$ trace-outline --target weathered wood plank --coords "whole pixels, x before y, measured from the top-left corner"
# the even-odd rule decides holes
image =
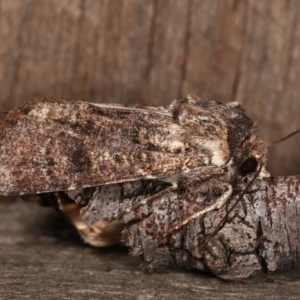
[[[300,36],[299,14],[300,2],[296,0],[227,0],[189,0],[183,1],[167,0],[129,1],[107,0],[40,1],[36,0],[0,0],[0,111],[6,110],[37,96],[67,97],[102,102],[143,102],[161,104],[169,103],[172,99],[186,93],[195,93],[203,97],[226,101],[235,99],[241,101],[251,116],[257,120],[265,138],[273,140],[299,127],[300,62],[299,58]],[[225,299],[285,299],[299,299],[299,274],[292,275],[288,274],[250,280],[246,283],[225,283],[214,278],[196,274],[173,272],[169,274],[147,276],[138,270],[138,261],[128,257],[126,252],[117,249],[109,250],[97,250],[84,246],[76,239],[63,238],[61,221],[52,215],[48,210],[26,203],[8,203],[0,202],[0,299],[41,298],[84,299],[88,298],[115,299],[213,299],[217,297]],[[278,174],[299,173],[300,160],[298,148],[300,137],[296,137],[271,151],[270,160],[271,170]]]
[[[37,299],[175,299],[201,299],[205,300],[222,299],[300,299],[300,277],[298,272],[255,278],[242,282],[226,282],[205,274],[174,271],[169,273],[148,275],[139,270],[139,260],[128,256],[125,249],[118,248],[104,249],[96,249],[83,245],[79,239],[66,228],[66,221],[55,214],[52,209],[41,207],[33,203],[6,201],[2,199],[0,203],[0,271],[1,275],[0,286],[0,299],[22,299],[26,298]]]

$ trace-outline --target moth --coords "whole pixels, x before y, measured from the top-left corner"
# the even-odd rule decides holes
[[[206,196],[199,210],[190,212],[181,220],[166,232],[166,236],[213,210],[221,209],[233,195],[236,181],[247,180],[248,175],[260,170],[259,177],[269,176],[265,170],[266,156],[268,144],[259,137],[256,126],[237,102],[232,102],[225,104],[215,101],[206,101],[190,95],[183,99],[173,101],[168,107],[129,105],[101,104],[59,99],[40,99],[10,111],[0,126],[0,194],[4,195],[28,197],[36,195],[45,202],[56,203],[60,209],[67,213],[86,241],[92,244],[103,246],[111,244],[115,239],[110,237],[110,231],[116,232],[120,225],[116,220],[148,203],[159,201],[164,195],[190,188],[195,192]],[[123,200],[130,199],[127,206],[103,219],[97,217],[87,226],[82,222],[80,214],[82,208],[94,199],[101,197],[113,202],[114,194],[111,189],[121,187],[120,193],[126,194],[126,184],[134,186],[129,197],[121,196]]]

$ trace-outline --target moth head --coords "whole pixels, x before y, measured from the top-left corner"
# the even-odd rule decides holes
[[[226,170],[228,170],[227,178],[231,181],[231,178],[235,178],[239,181],[247,182],[253,178],[254,175],[257,178],[263,178],[271,176],[266,169],[267,153],[268,148],[268,144],[262,140],[257,136],[255,136],[255,139],[250,138],[245,140],[243,144],[239,145],[235,150],[230,160],[226,166]]]
[[[244,180],[242,181],[248,181],[248,177],[256,176],[258,178],[262,178],[269,177],[270,175],[268,171],[266,169],[266,156],[261,156],[261,154],[255,155],[253,153],[243,161],[238,168],[238,172],[239,176]]]
[[[250,176],[254,175],[260,178],[268,177],[270,176],[266,169],[267,155],[269,144],[260,138],[256,127],[253,123],[249,129],[248,134],[245,134],[244,140],[241,142],[240,146],[236,146],[236,152],[237,153],[233,154],[235,161],[235,167],[236,165],[238,175],[245,180]]]
[[[244,179],[254,174],[260,178],[269,177],[269,173],[266,171],[267,153],[269,146],[269,144],[260,138],[258,130],[256,126],[249,116],[246,113],[239,103],[235,102],[231,102],[226,104],[228,115],[229,117],[227,123],[228,124],[227,131],[227,139],[230,151],[231,166],[233,167],[235,174]]]
[[[237,102],[222,103],[217,101],[211,101],[203,100],[195,96],[190,95],[183,99],[174,101],[171,105],[174,119],[186,133],[189,138],[191,143],[201,151],[205,151],[210,158],[210,164],[219,167],[225,167],[228,171],[227,176],[232,177],[238,175],[243,177],[253,173],[260,169],[259,177],[265,177],[267,174],[265,167],[267,154],[268,144],[260,138],[256,127],[254,123],[246,113],[242,106]]]
[[[247,175],[252,173],[256,171],[258,167],[259,164],[257,158],[253,156],[249,156],[240,166],[239,169],[239,173],[243,176],[247,176]]]

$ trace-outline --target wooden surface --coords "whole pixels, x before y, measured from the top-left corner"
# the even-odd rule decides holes
[[[224,101],[235,100],[242,102],[252,118],[257,121],[264,137],[269,140],[274,140],[300,127],[299,81],[300,69],[299,51],[300,41],[300,0],[185,0],[146,0],[98,0],[51,0],[47,1],[29,0],[0,0],[0,110],[4,111],[38,96],[66,97],[101,102],[109,102],[167,104],[174,98],[190,93],[195,93],[202,97]],[[258,278],[241,283],[227,283],[212,277],[191,273],[173,272],[168,274],[147,276],[138,270],[139,261],[129,257],[123,249],[99,250],[83,246],[79,240],[66,235],[61,221],[48,210],[28,203],[8,203],[1,200],[0,205],[0,299],[123,299],[299,299],[300,288],[299,273]],[[272,149],[270,155],[270,169],[275,174],[300,174],[299,136]]]
[[[47,1],[29,0],[0,0],[0,110],[6,110],[37,96],[66,97],[101,102],[142,102],[154,104],[168,104],[174,98],[191,93],[207,98],[225,101],[236,100],[241,102],[261,129],[263,136],[270,141],[277,139],[300,127],[299,119],[300,109],[299,97],[300,89],[299,81],[300,71],[299,49],[300,43],[300,2],[296,0],[182,0],[130,0],[126,1],[112,0],[51,0]],[[270,154],[270,169],[275,174],[296,174],[300,172],[298,149],[300,136],[275,147]]]
[[[241,282],[226,282],[205,274],[174,271],[169,273],[146,275],[139,268],[139,259],[128,256],[125,248],[96,249],[84,245],[66,224],[66,220],[61,218],[50,208],[40,207],[34,203],[0,201],[0,271],[1,275],[0,286],[0,299],[87,299],[136,299],[140,300],[157,299],[200,299],[204,300],[213,299],[270,299],[274,300],[285,299],[300,299],[300,272],[285,274],[270,275],[266,277],[258,277]]]

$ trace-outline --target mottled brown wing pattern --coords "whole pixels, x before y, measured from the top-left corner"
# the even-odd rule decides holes
[[[103,106],[80,102],[54,101],[37,101],[24,107],[11,112],[4,124],[0,147],[0,154],[1,194],[27,194],[72,189],[111,183],[115,182],[136,180],[142,178],[159,178],[181,173],[183,169],[204,165],[207,154],[195,153],[196,150],[184,143],[183,138],[168,111],[157,112],[145,109],[138,109],[119,106]]]
[[[191,177],[200,181],[207,180],[213,176],[222,182],[231,184],[238,172],[239,165],[251,155],[263,165],[265,162],[266,144],[259,139],[252,121],[246,115],[241,106],[236,103],[224,104],[212,101],[203,101],[193,97],[187,97],[186,99],[175,101],[168,108],[145,106],[127,106],[45,99],[39,100],[11,111],[4,122],[0,126],[1,135],[0,144],[0,195],[17,195],[69,190],[143,179],[159,179],[169,182],[176,186],[178,181]]]

